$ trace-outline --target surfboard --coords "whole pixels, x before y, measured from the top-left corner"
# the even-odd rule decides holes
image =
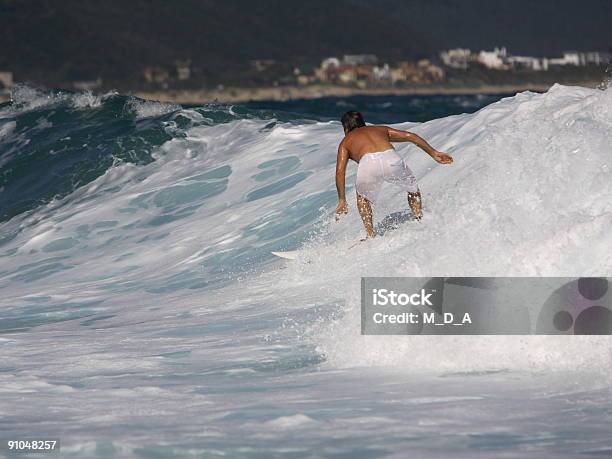
[[[296,260],[299,254],[299,251],[295,250],[297,251],[284,251],[286,252],[278,251],[272,251],[271,253],[276,256],[280,258],[291,260]]]
[[[302,252],[304,251],[300,250],[296,250],[292,251],[272,251],[271,253],[277,257],[289,260],[297,260]],[[351,244],[346,250],[349,250],[358,245],[363,240],[359,239]]]

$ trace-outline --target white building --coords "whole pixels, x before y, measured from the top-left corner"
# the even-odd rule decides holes
[[[460,48],[446,50],[440,53],[440,57],[443,63],[447,66],[452,68],[463,69],[467,69],[471,58],[471,51],[468,49]]]
[[[582,53],[575,51],[565,51],[562,58],[553,58],[549,59],[549,64],[555,66],[564,66],[568,65],[575,66],[582,66],[586,65],[584,57],[584,53]]]
[[[507,51],[505,47],[499,48],[496,47],[493,51],[480,51],[477,57],[477,61],[483,65],[488,68],[495,69],[507,69]]]
[[[581,54],[581,53],[576,52],[573,51],[569,52],[564,52],[563,55],[562,61],[565,62],[565,65],[570,65],[579,66],[583,65],[582,61],[583,61]]]
[[[378,81],[387,81],[391,80],[391,71],[389,66],[386,62],[382,67],[375,66],[372,70],[372,76],[373,80]]]
[[[589,52],[585,54],[585,60],[587,64],[600,65],[604,65],[612,63],[612,53],[600,52]]]
[[[340,61],[338,58],[334,57],[329,57],[321,61],[320,67],[322,70],[326,70],[333,67],[338,68],[340,65]]]
[[[362,65],[376,65],[379,59],[375,55],[367,54],[360,54],[358,55],[343,55],[343,64],[351,66]]]
[[[544,71],[548,70],[548,58],[540,58],[528,56],[508,56],[507,62],[510,66],[515,69],[526,69],[536,71]]]
[[[552,66],[574,66],[603,65],[612,63],[612,53],[600,52],[589,52],[565,51],[562,57],[549,58],[545,57],[519,56],[510,55],[505,47],[497,48],[492,51],[481,50],[478,54],[471,54],[470,50],[461,48],[451,49],[440,53],[440,58],[445,65],[452,68],[463,69],[467,69],[470,62],[475,61],[490,69],[506,70],[511,69],[526,69],[534,71],[547,71]]]
[[[315,78],[323,82],[332,82],[336,79],[337,75],[337,70],[340,66],[340,60],[335,57],[329,57],[322,60],[320,66],[314,70]]]
[[[562,58],[553,58],[549,60],[550,65],[571,65],[576,66],[599,65],[605,65],[612,62],[612,54],[603,52],[589,52],[565,51]]]
[[[612,56],[610,53],[598,52],[564,52],[564,58],[571,58],[573,62],[578,62],[573,65],[585,66],[590,65],[602,65],[609,64],[612,60]]]

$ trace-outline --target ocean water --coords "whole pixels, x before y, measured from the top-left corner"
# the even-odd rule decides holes
[[[360,276],[611,276],[612,270],[612,91],[555,85],[544,94],[334,98],[307,101],[188,107],[147,101],[112,93],[104,95],[57,93],[19,86],[0,113],[0,438],[60,437],[64,458],[281,458],[612,457],[612,340],[606,336],[361,336],[359,294]],[[424,219],[347,250],[363,233],[354,202],[342,222],[333,223],[335,151],[343,133],[337,117],[352,108],[362,109],[368,121],[413,130],[456,159],[452,166],[439,165],[411,144],[396,145],[419,179],[424,201]],[[388,186],[374,217],[378,220],[407,208],[403,194]],[[300,249],[296,263],[276,259],[269,251]],[[346,177],[352,197],[356,166],[350,166]]]

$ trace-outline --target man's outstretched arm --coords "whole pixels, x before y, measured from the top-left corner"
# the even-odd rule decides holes
[[[416,134],[411,132],[398,130],[386,126],[390,142],[412,142],[432,157],[436,161],[443,164],[448,164],[453,162],[453,158],[447,154],[436,150],[422,138]]]
[[[338,148],[336,170],[336,177],[335,177],[339,203],[336,210],[337,218],[340,214],[344,214],[348,212],[345,193],[345,178],[347,165],[349,157],[349,152],[341,143]]]

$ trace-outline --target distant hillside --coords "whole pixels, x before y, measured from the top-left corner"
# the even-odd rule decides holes
[[[475,48],[506,44],[516,52],[555,53],[567,48],[584,49],[608,49],[612,44],[612,4],[607,0],[521,0],[496,2],[481,0],[309,0],[305,1],[275,0],[252,1],[240,0],[106,0],[102,2],[86,0],[0,0],[0,68],[13,70],[17,78],[53,85],[68,81],[100,77],[118,87],[129,86],[139,78],[144,67],[157,65],[170,66],[178,59],[190,59],[204,80],[212,83],[225,81],[247,70],[248,60],[270,58],[286,62],[317,62],[322,56],[350,53],[374,53],[388,60],[428,56],[443,48],[461,45]]]
[[[291,2],[284,0],[267,0],[263,2],[241,1],[181,0],[174,2],[163,0],[107,0],[100,2],[77,0],[39,0],[21,1],[1,0],[0,67],[12,68],[18,76],[39,81],[92,78],[99,75],[106,79],[120,79],[140,72],[143,67],[154,65],[172,65],[176,59],[189,59],[211,76],[229,69],[240,69],[249,59],[264,58],[287,60],[314,60],[321,56],[354,52],[374,52],[390,56],[414,56],[431,52],[431,48],[410,32],[409,26],[395,20],[389,21],[386,11],[364,5],[352,5],[349,0]],[[352,19],[350,23],[346,17],[350,13]]]

